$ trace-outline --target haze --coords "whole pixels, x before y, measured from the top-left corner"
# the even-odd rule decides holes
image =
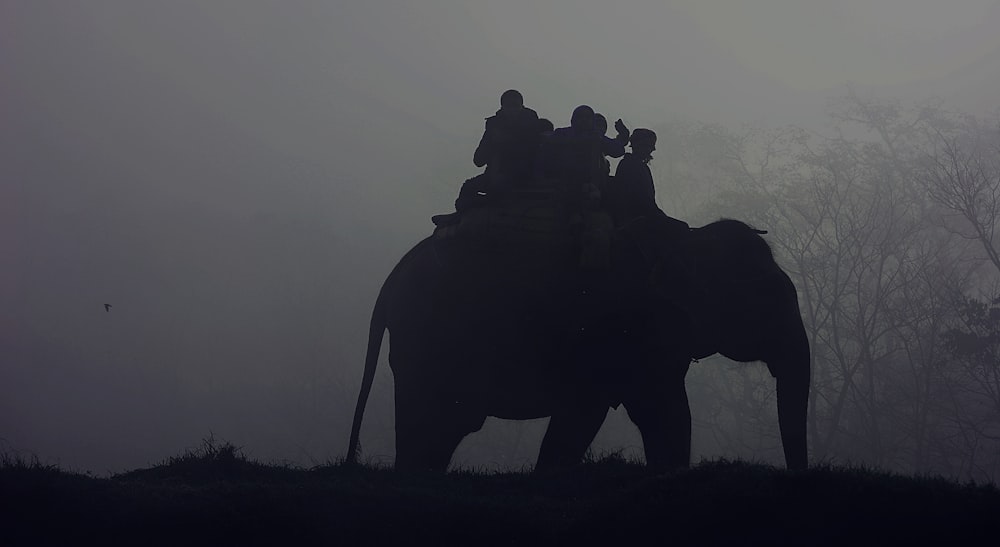
[[[503,89],[518,88],[528,105],[561,126],[581,102],[637,128],[681,119],[722,124],[821,127],[827,102],[851,89],[873,96],[918,100],[933,96],[974,114],[995,108],[1000,75],[1000,2],[979,0],[726,1],[393,2],[125,1],[53,2],[0,1],[0,449],[35,452],[44,460],[99,473],[154,464],[211,434],[230,440],[255,457],[308,465],[343,457],[359,382],[370,310],[383,278],[409,246],[430,233],[432,214],[450,212],[461,181],[476,174],[471,155]],[[491,423],[456,456],[456,463],[522,465],[538,444],[515,449],[506,444],[510,425]],[[391,458],[391,377],[384,362],[365,421],[365,452]],[[619,415],[603,431],[598,444],[611,449],[640,443]],[[695,443],[696,457],[732,456]],[[670,213],[670,191],[660,183],[659,202]],[[537,440],[540,423],[527,431]]]

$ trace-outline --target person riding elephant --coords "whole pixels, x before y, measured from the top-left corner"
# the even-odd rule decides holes
[[[529,184],[533,177],[538,152],[544,131],[550,130],[551,122],[539,118],[536,111],[523,105],[523,97],[519,91],[510,88],[501,95],[501,107],[494,115],[487,118],[484,131],[473,157],[473,163],[478,167],[486,167],[486,171],[464,182],[455,203],[455,213],[436,215],[431,218],[436,226],[447,226],[459,222],[461,213],[470,208],[487,204],[491,194],[502,192],[505,188]]]
[[[621,157],[624,152],[624,143],[628,141],[628,129],[620,119],[615,123],[619,134],[614,140],[605,136],[606,126],[606,119],[596,114],[589,105],[580,105],[574,109],[569,126],[555,129],[551,137],[543,143],[542,153],[542,170],[546,175],[579,181],[594,182],[594,178],[601,173],[601,162],[605,156]],[[600,128],[599,120],[604,120],[604,132]]]
[[[616,226],[621,227],[639,218],[643,218],[652,223],[667,234],[680,235],[689,229],[687,223],[670,217],[663,212],[656,203],[655,188],[651,171],[648,164],[652,157],[657,138],[655,131],[644,128],[638,128],[633,131],[630,139],[631,153],[627,153],[618,164],[615,175],[605,187],[603,192],[605,207],[609,211]]]
[[[534,110],[524,106],[522,93],[510,88],[501,95],[501,107],[494,116],[487,118],[483,135],[473,157],[474,164],[478,167],[485,167],[490,184],[522,184],[531,178],[540,137],[539,117]]]

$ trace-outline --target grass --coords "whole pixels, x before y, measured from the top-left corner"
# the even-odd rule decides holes
[[[209,440],[201,447],[148,468],[103,478],[66,472],[31,459],[0,455],[0,545],[98,544],[164,544],[265,545],[328,544],[375,545],[406,542],[472,545],[581,544],[620,544],[638,541],[675,544],[770,545],[909,545],[935,543],[982,543],[996,533],[995,520],[1000,514],[1000,492],[993,486],[962,485],[937,478],[907,477],[860,468],[819,467],[798,473],[737,461],[711,461],[677,473],[654,473],[615,454],[568,470],[541,474],[458,471],[443,476],[401,474],[385,468],[329,464],[310,469],[254,462],[233,445]]]

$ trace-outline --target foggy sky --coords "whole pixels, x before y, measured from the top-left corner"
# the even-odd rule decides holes
[[[430,232],[430,215],[450,211],[461,181],[477,173],[470,160],[486,118],[497,109],[500,91],[520,88],[528,106],[563,126],[575,105],[585,103],[636,128],[679,118],[733,124],[819,124],[827,100],[853,86],[862,92],[901,98],[943,97],[953,107],[976,111],[994,108],[1000,77],[1000,2],[987,0],[699,1],[406,2],[118,1],[61,2],[0,0],[0,449],[34,451],[45,460],[97,472],[150,465],[213,433],[245,446],[255,455],[307,464],[342,456],[359,381],[369,312],[381,282],[403,251]],[[391,434],[388,375],[382,375],[366,416],[366,435]]]

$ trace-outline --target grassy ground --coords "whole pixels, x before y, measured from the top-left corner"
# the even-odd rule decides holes
[[[252,462],[230,445],[206,444],[203,449],[170,459],[157,466],[102,479],[76,474],[10,456],[0,459],[0,545],[149,544],[282,545],[317,544],[383,545],[393,543],[484,545],[565,544],[570,541],[588,545],[630,544],[638,541],[677,545],[854,545],[993,544],[1000,535],[1000,492],[993,486],[959,485],[942,479],[902,477],[862,469],[820,468],[798,473],[739,462],[711,462],[683,472],[656,475],[638,465],[613,458],[587,463],[576,469],[541,475],[461,472],[440,476],[401,475],[385,469],[331,465],[307,470]]]

